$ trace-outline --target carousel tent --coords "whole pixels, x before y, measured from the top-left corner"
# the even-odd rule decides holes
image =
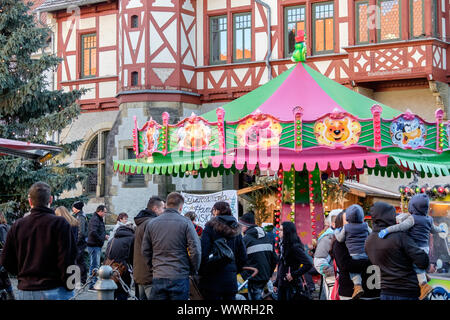
[[[20,141],[16,140],[6,139],[0,138],[0,155],[11,155],[18,156],[34,160],[48,160],[53,156],[61,152],[62,148],[54,146],[33,143]]]
[[[428,176],[450,175],[449,123],[443,123],[443,111],[436,111],[436,122],[428,122],[409,112],[403,113],[355,92],[322,75],[304,63],[297,64],[264,85],[220,108],[199,116],[193,115],[176,124],[169,124],[168,114],[163,115],[163,123],[159,124],[150,118],[139,130],[136,118],[133,136],[137,160],[114,160],[114,170],[124,174],[165,174],[181,176],[187,173],[203,176],[208,176],[256,168],[275,171],[281,167],[285,172],[293,168],[297,171],[318,169],[333,175],[340,172],[353,174],[367,168],[371,174],[410,176],[412,171]]]

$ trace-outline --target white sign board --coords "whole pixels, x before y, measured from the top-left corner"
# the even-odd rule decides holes
[[[181,193],[184,198],[184,203],[182,211],[182,216],[187,212],[192,211],[196,213],[197,217],[195,222],[199,225],[204,228],[205,224],[210,220],[211,216],[211,210],[215,203],[219,201],[224,201],[229,203],[233,216],[238,220],[238,198],[236,190],[225,190],[220,192],[208,194],[199,194]]]

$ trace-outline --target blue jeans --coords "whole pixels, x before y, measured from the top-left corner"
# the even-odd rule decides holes
[[[354,285],[362,285],[362,278],[360,273],[349,273],[349,275]],[[363,253],[364,254],[357,254],[351,255],[351,258],[354,260],[364,260],[368,259],[368,258],[367,254]]]
[[[151,291],[152,289],[152,285],[139,285],[141,284],[137,285],[139,299],[142,300],[149,300],[150,298]]]
[[[18,290],[17,295],[17,300],[68,300],[74,296],[74,292],[68,290],[63,287],[58,287],[58,288],[47,290],[30,291],[26,291]]]
[[[89,247],[88,245],[88,252],[90,260],[89,272],[89,276],[90,276],[92,275],[92,271],[97,268],[98,269],[100,265],[101,249],[101,247]],[[97,280],[97,277],[93,277],[90,284],[90,288],[92,288]]]
[[[417,296],[416,298],[409,297],[395,296],[391,295],[381,294],[380,296],[380,300],[418,300]]]
[[[189,282],[189,278],[177,279],[154,278],[152,284],[150,296],[150,300],[189,300],[189,293],[190,287]]]

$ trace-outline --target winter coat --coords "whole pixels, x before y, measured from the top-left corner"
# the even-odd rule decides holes
[[[7,224],[0,224],[0,251],[3,246],[6,240],[7,234],[10,228]]]
[[[364,213],[361,207],[356,205],[351,205],[346,211],[346,219],[348,223],[344,226],[345,232],[345,243],[349,251],[350,255],[363,254],[365,253],[364,249],[365,241],[369,233],[368,225],[364,221]]]
[[[103,218],[98,215],[97,213],[93,213],[88,225],[88,237],[87,246],[92,247],[102,247],[104,243],[106,235],[105,225],[103,221]]]
[[[387,203],[378,202],[371,208],[372,223],[374,232],[370,234],[366,241],[365,249],[370,260],[374,264],[379,266],[381,273],[381,294],[417,298],[420,294],[420,288],[418,284],[417,276],[413,266],[414,263],[419,269],[427,269],[429,264],[429,257],[424,251],[420,249],[411,237],[405,232],[388,233],[384,239],[378,237],[378,232],[387,227],[396,223],[395,216],[395,208]]]
[[[338,295],[345,297],[351,297],[353,293],[354,285],[350,277],[349,273],[360,273],[362,278],[362,284],[364,292],[362,298],[375,298],[380,296],[380,289],[369,289],[367,286],[367,279],[375,273],[368,273],[368,268],[372,263],[368,260],[355,260],[351,258],[348,249],[344,243],[338,241],[334,241],[332,247],[332,256],[335,260],[338,271],[339,281]]]
[[[136,283],[142,285],[148,285],[152,284],[152,268],[148,265],[141,252],[142,244],[143,237],[147,223],[150,220],[157,217],[157,214],[150,210],[146,209],[140,211],[134,219],[136,226],[134,246],[133,267],[133,276]]]
[[[176,210],[172,208],[167,208],[164,213],[148,222],[144,234],[142,244],[142,253],[145,260],[149,266],[153,266],[153,278],[158,279],[162,278],[169,279],[183,279],[188,278],[190,274],[195,274],[198,270],[200,264],[201,254],[200,240],[191,221],[183,216]]]
[[[428,216],[429,201],[428,197],[424,194],[419,194],[412,197],[408,205],[408,211],[411,213],[414,220],[414,225],[410,228],[408,232],[410,236],[416,243],[420,247],[429,247],[429,236],[432,231],[433,227],[433,221],[432,217]]]
[[[200,288],[205,292],[212,292],[220,295],[233,294],[237,293],[237,275],[247,263],[247,256],[245,246],[241,234],[241,227],[233,216],[216,216],[206,223],[201,239],[202,251],[202,259],[200,271],[201,278],[200,281]],[[226,239],[227,244],[233,252],[235,259],[222,267],[213,269],[208,267],[208,258],[212,251],[214,241],[222,237]]]
[[[331,250],[331,245],[333,237],[334,239],[333,229],[330,227],[319,237],[313,260],[315,269],[323,276],[333,276],[334,274],[331,264],[331,259],[329,254]]]
[[[107,247],[106,250],[106,257],[120,263],[132,265],[133,261],[133,256],[134,246],[135,232],[132,226],[128,225],[120,226],[115,233],[114,237]]]
[[[36,207],[31,209],[31,214],[25,218],[20,219],[15,222],[8,233],[7,238],[2,254],[0,264],[11,274],[17,275],[18,281],[18,289],[27,291],[42,290],[48,290],[60,287],[66,287],[66,280],[71,275],[66,272],[68,267],[76,264],[77,249],[76,244],[76,240],[69,223],[62,217],[57,217],[52,209],[45,207]]]
[[[311,269],[313,265],[311,259],[307,254],[303,246],[299,243],[289,248],[285,248],[281,243],[281,254],[278,265],[277,274],[277,278],[275,284],[278,289],[285,288],[290,285],[290,281],[286,280],[286,276],[290,269],[291,276],[294,278],[292,281],[297,282],[302,281],[300,277]]]
[[[247,266],[253,267],[258,269],[258,274],[249,281],[256,282],[267,282],[271,277],[278,261],[277,255],[275,252],[274,245],[271,237],[260,227],[250,227],[245,233],[243,239],[245,245],[248,258]],[[249,272],[246,271],[242,273],[245,279],[250,276]]]
[[[88,232],[88,223],[87,218],[83,211],[79,211],[76,215],[76,217],[79,223],[78,235],[77,238],[77,246],[80,250],[81,249],[85,248],[87,244]]]

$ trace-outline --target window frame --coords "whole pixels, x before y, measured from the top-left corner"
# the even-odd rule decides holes
[[[248,62],[252,60],[252,58],[247,58],[237,59],[236,56],[236,30],[237,32],[236,25],[236,18],[240,16],[249,16],[250,18],[250,42],[251,56],[253,52],[253,44],[251,39],[252,37],[252,16],[251,12],[243,12],[241,13],[236,13],[232,15],[233,27],[233,48],[232,61],[235,63]],[[245,54],[245,32],[243,32],[243,58]],[[242,28],[242,30],[245,30],[249,28],[247,28]]]
[[[97,48],[98,50],[97,43],[97,33],[95,32],[91,32],[89,33],[82,34],[80,35],[81,47],[81,57],[80,74],[80,78],[83,79],[93,78],[97,76],[98,68],[97,63],[98,65],[98,56],[97,58],[98,53]],[[92,60],[91,57],[91,53],[92,49],[95,49],[95,54],[96,58],[95,65],[95,74],[91,74],[87,75],[84,72],[84,68],[85,56],[84,54],[85,50],[89,50],[89,70],[92,70],[92,66],[91,64]],[[84,46],[84,38],[91,37],[95,35],[95,48],[89,48],[85,49]]]
[[[303,8],[305,12],[304,16],[305,16],[304,22],[305,28],[304,27],[305,34],[305,38],[307,34],[307,9],[305,4],[302,5],[300,5],[288,6],[284,7],[284,19],[283,23],[284,31],[284,56],[285,58],[289,58],[289,56],[293,53],[289,53],[289,49],[288,28],[288,22],[289,24],[288,17],[288,10],[291,9]]]
[[[381,39],[381,3],[383,2],[394,1],[392,0],[377,0],[376,4],[377,4],[380,9],[379,11],[380,17],[379,19],[380,23],[380,27],[377,31],[377,43],[385,43],[394,42],[402,40],[402,2],[401,0],[397,0],[399,4],[399,26],[398,31],[399,37],[394,39],[390,39],[384,40]]]
[[[130,20],[130,28],[133,29],[139,28],[139,16],[135,14],[133,15],[131,15]],[[136,22],[136,26],[133,26],[133,23]]]
[[[418,36],[414,36],[413,32],[414,28],[413,21],[414,21],[413,10],[413,4],[414,0],[409,0],[409,31],[410,39],[417,39],[422,38],[426,36],[425,25],[425,13],[426,15],[425,8],[425,0],[420,0],[422,4],[422,34]]]
[[[311,11],[312,17],[312,51],[311,51],[313,55],[317,55],[330,54],[334,53],[335,49],[335,35],[336,31],[335,24],[335,10],[334,1],[327,1],[325,2],[320,2],[312,3]],[[329,4],[333,5],[333,18],[332,16],[333,22],[333,48],[330,50],[316,51],[316,36],[315,38],[316,32],[316,20],[320,20],[315,18],[316,14],[315,13],[316,8],[321,5],[331,5]],[[324,49],[326,45],[326,32],[324,32]]]
[[[94,134],[86,145],[81,162],[81,165],[84,167],[96,165],[97,169],[97,183],[96,192],[88,192],[88,185],[89,181],[86,181],[83,187],[83,194],[89,197],[101,198],[105,196],[106,176],[105,174],[106,170],[106,158],[107,148],[106,150],[107,142],[107,138],[110,132],[110,129],[103,129],[98,131]],[[97,159],[87,159],[90,150],[93,142],[97,138]]]
[[[130,73],[130,85],[133,86],[139,86],[139,72],[137,71],[133,71],[131,72]],[[134,76],[136,76],[136,79],[134,79]],[[136,80],[136,83],[134,83],[134,80]]]
[[[360,26],[359,6],[363,4],[367,4],[369,8],[370,6],[370,1],[368,0],[364,0],[360,1],[356,1],[355,4],[355,40],[356,44],[361,45],[370,43],[370,30],[368,25],[368,21],[366,21],[367,25],[367,38],[368,40],[364,42],[360,41],[360,34],[359,30]]]
[[[213,20],[218,20],[224,17],[227,24],[227,26],[225,30],[227,42],[226,41],[227,45],[226,54],[228,60],[228,57],[229,53],[228,42],[228,18],[226,14],[224,15],[214,16],[210,16],[209,19],[209,64],[211,65],[215,65],[226,64],[227,60],[214,60],[213,57],[213,40],[212,42],[213,36],[213,27],[212,29]],[[219,53],[221,48],[219,46]],[[217,31],[220,32],[224,32],[222,31]]]

